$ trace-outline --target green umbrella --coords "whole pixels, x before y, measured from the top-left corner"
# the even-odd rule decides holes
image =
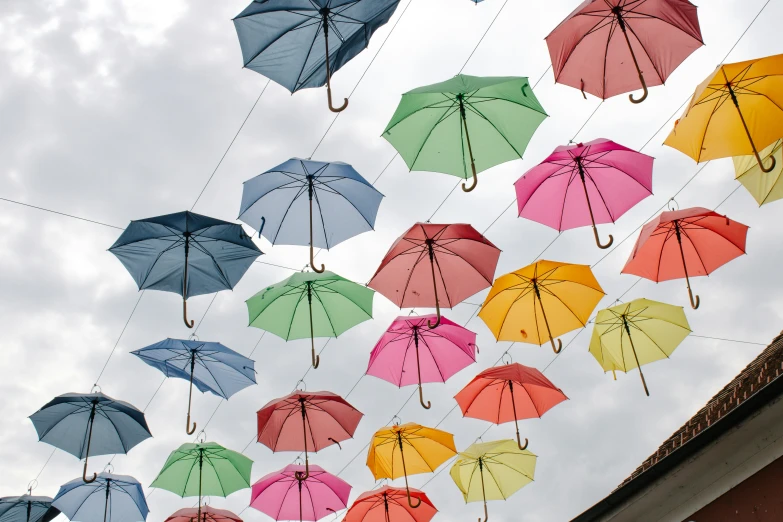
[[[246,301],[249,313],[249,325],[271,332],[286,340],[310,338],[311,342],[313,368],[317,368],[321,358],[315,354],[314,337],[336,337],[359,323],[372,318],[372,304],[374,291],[364,286],[357,284],[329,271],[320,274],[312,272],[300,272],[278,283],[268,287]]]
[[[225,497],[236,491],[250,487],[250,475],[253,461],[241,454],[227,449],[214,442],[204,442],[200,443],[186,443],[170,454],[164,466],[151,486],[171,491],[183,497],[199,496],[199,521],[201,512],[201,499],[204,494]]]
[[[476,187],[477,173],[502,163],[520,158],[537,128],[548,115],[535,97],[526,77],[475,77],[460,74],[448,81],[418,88],[404,94],[398,107],[383,135],[397,150],[411,170],[421,170],[445,173],[466,179],[473,176],[473,185],[469,188],[463,183],[463,190],[469,192]]]

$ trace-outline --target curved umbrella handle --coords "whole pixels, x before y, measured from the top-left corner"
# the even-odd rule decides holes
[[[647,99],[648,93],[648,88],[640,70],[639,72],[639,78],[642,84],[643,90],[643,94],[641,98],[637,99],[634,98],[633,94],[629,94],[629,99],[632,103],[637,104],[641,103]]]
[[[88,458],[85,458],[84,468],[83,473],[83,481],[86,483],[90,483],[94,482],[97,478],[97,473],[93,473],[93,477],[89,479],[87,477],[87,468]]]
[[[439,304],[436,303],[436,315],[437,315],[435,323],[432,323],[429,319],[428,322],[428,328],[433,329],[440,325],[441,319],[441,315],[440,311]]]
[[[694,295],[689,285],[688,284],[688,289],[689,297],[691,305],[694,310],[698,308],[700,304],[700,298],[698,295]]]
[[[423,408],[426,409],[430,409],[431,407],[431,401],[424,402],[422,386],[420,384],[419,387],[419,392],[420,402]]]
[[[334,107],[332,102],[332,98],[330,85],[330,81],[327,79],[327,87],[328,105],[331,112],[337,113],[341,112],[347,108],[349,100],[345,97],[342,107]]]
[[[324,272],[325,268],[324,264],[321,264],[320,269],[316,267],[314,260],[314,251],[313,246],[311,240],[310,249],[310,266],[314,272],[319,273],[319,274]]]
[[[769,156],[772,161],[771,165],[767,168],[764,167],[763,162],[758,152],[754,149],[754,153],[756,157],[759,166],[762,172],[767,173],[771,172],[775,168],[776,164],[776,160],[773,154]]]
[[[517,440],[519,449],[523,451],[527,449],[529,443],[528,438],[525,438],[525,442],[522,446],[521,439],[518,431],[517,433]]]
[[[406,477],[406,488],[408,505],[413,509],[417,508],[421,505],[422,501],[421,499],[417,499],[418,501],[415,505],[412,501],[412,498],[410,494],[410,490],[408,485],[407,482],[407,475]]]
[[[475,167],[475,165],[472,160],[471,165],[473,177],[473,182],[471,186],[467,187],[466,181],[462,183],[462,190],[467,193],[472,191],[476,188],[477,184],[477,175]]]
[[[550,338],[550,342],[552,346],[552,348],[555,354],[559,354],[561,352],[563,347],[561,339],[557,339],[557,347],[555,344],[554,340],[551,336]]]
[[[320,361],[320,355],[317,355],[315,351],[314,344],[314,340],[311,336],[311,342],[313,343],[311,348],[312,362],[312,366],[315,370],[319,367]]]
[[[185,325],[189,328],[193,328],[195,324],[193,320],[188,321],[186,299],[183,298],[183,317]]]
[[[598,234],[597,228],[593,225],[593,229],[596,243],[598,247],[602,249],[606,249],[610,247],[613,243],[613,237],[610,233],[609,235],[609,239],[608,243],[604,244],[602,244],[600,238]]]
[[[485,501],[484,503],[484,513],[485,513],[484,517],[483,522],[487,522],[488,520],[488,514],[487,505]],[[478,519],[478,522],[482,522],[482,520],[480,516]]]
[[[186,424],[186,432],[188,435],[192,435],[196,431],[197,423],[195,422],[194,421],[191,428],[191,419],[190,412],[188,412]]]

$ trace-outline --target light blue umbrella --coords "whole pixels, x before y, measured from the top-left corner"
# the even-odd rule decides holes
[[[192,388],[194,384],[201,393],[210,392],[227,400],[235,393],[251,385],[256,383],[254,361],[230,349],[218,342],[205,342],[196,339],[184,340],[169,338],[131,353],[168,376],[190,380],[189,400],[186,429],[188,434],[194,434],[197,425],[190,426],[192,394]]]
[[[324,162],[293,158],[245,182],[243,192],[239,219],[263,235],[273,244],[300,245],[310,245],[310,266],[318,273],[324,272],[324,265],[319,270],[313,263],[313,247],[329,248],[359,234],[373,229],[379,206],[384,196],[348,164],[340,162]]]
[[[233,20],[242,51],[244,66],[273,80],[293,93],[300,89],[327,85],[329,108],[336,113],[344,110],[349,102],[346,98],[342,107],[335,108],[332,103],[330,83],[330,75],[367,47],[372,34],[390,19],[400,0],[255,0]]]
[[[85,483],[82,478],[75,479],[61,486],[52,504],[72,521],[89,522],[144,522],[149,512],[141,484],[134,477],[101,472],[94,482]]]
[[[87,464],[89,455],[125,454],[140,442],[152,436],[147,425],[143,412],[126,402],[114,399],[100,392],[86,394],[68,393],[55,398],[30,417],[37,432],[40,441],[48,443],[77,457],[85,459],[83,478],[84,482],[92,482],[97,478],[95,473],[91,479],[87,479]]]
[[[29,494],[27,495],[0,498],[0,522],[49,522],[58,516],[60,511],[52,506],[52,498],[43,496],[33,496]]]
[[[130,273],[140,289],[152,289],[173,292],[183,296],[183,315],[186,326],[193,328],[193,321],[188,322],[186,303],[187,298],[233,288],[251,265],[262,253],[242,229],[241,225],[220,220],[186,211],[132,222],[109,250],[119,259]]]

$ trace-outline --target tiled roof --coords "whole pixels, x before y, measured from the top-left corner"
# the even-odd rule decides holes
[[[707,428],[718,422],[752,396],[783,374],[783,331],[764,351],[687,422],[659,447],[657,451],[647,459],[626,479],[619,485],[618,490],[647,471],[664,459],[697,437]]]

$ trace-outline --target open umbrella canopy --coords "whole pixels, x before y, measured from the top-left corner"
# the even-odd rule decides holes
[[[219,509],[205,505],[200,507],[200,513],[198,508],[184,508],[179,510],[168,517],[164,522],[243,522],[241,518],[237,515],[227,510]]]
[[[733,157],[736,178],[754,198],[760,206],[783,198],[783,139],[779,139],[768,146],[759,153],[762,165],[768,165],[774,162],[769,158],[774,158],[775,167],[769,172],[764,172],[761,168],[759,163],[754,155],[740,156]]]
[[[630,98],[637,104],[647,98],[648,86],[662,85],[673,71],[691,54],[703,44],[696,7],[687,0],[585,0],[546,37],[556,82],[574,87],[603,99],[642,88],[644,92],[640,99]]]
[[[289,465],[279,471],[271,473],[261,478],[252,486],[250,506],[279,521],[284,520],[315,521],[346,508],[351,489],[348,483],[313,464],[306,472],[304,466]]]
[[[325,162],[293,158],[243,183],[244,184],[239,218],[274,244],[311,246],[311,267],[320,273],[324,268],[316,269],[312,257],[312,247],[328,249],[356,235],[373,230],[379,206],[384,196],[348,164],[340,162]]]
[[[44,496],[35,496],[28,494],[20,496],[0,497],[0,522],[50,522],[57,517],[60,513],[58,509],[52,506],[52,498]]]
[[[418,500],[418,507],[414,509],[409,506],[406,501],[408,492],[404,489],[383,486],[379,489],[375,489],[361,494],[353,503],[346,514],[342,522],[428,522],[437,514],[437,510],[426,494],[422,491],[410,488],[410,497]]]
[[[321,273],[309,272],[299,272],[282,281],[267,287],[246,301],[249,315],[249,325],[271,332],[286,340],[310,338],[313,366],[317,368],[320,358],[315,354],[314,337],[337,337],[349,329],[358,324],[372,318],[373,290],[357,284],[329,271]]]
[[[151,289],[176,293],[183,296],[183,308],[185,323],[192,329],[193,323],[187,320],[186,298],[233,288],[251,265],[262,253],[239,225],[186,211],[178,213],[133,221],[109,249],[122,263],[131,275],[140,290]]]
[[[96,480],[90,483],[85,483],[81,477],[62,485],[52,504],[70,519],[74,521],[99,522],[140,522],[145,521],[149,511],[141,484],[134,478],[129,476],[112,474],[103,472],[99,474]]]
[[[30,417],[41,441],[50,444],[79,458],[85,458],[83,479],[86,483],[96,479],[96,473],[91,480],[87,480],[87,464],[89,455],[125,454],[136,445],[146,439],[152,437],[143,412],[126,402],[114,399],[100,392],[86,394],[68,393],[55,398]]]
[[[453,78],[437,84],[420,87],[404,94],[398,107],[383,133],[383,137],[389,141],[400,154],[410,170],[439,172],[466,179],[473,177],[473,184],[469,189],[463,183],[463,190],[468,191],[475,189],[478,173],[504,162],[521,158],[535,131],[547,116],[525,77],[477,77],[459,74]]]

